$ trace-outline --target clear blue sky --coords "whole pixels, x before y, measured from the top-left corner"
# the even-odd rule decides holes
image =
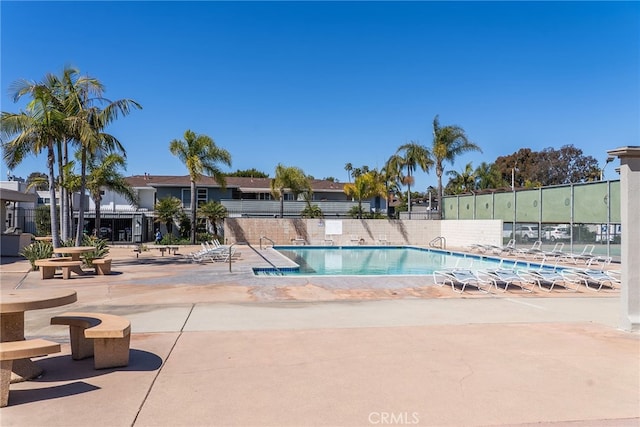
[[[333,177],[347,182],[346,163],[380,168],[399,146],[413,140],[430,147],[433,117],[439,114],[441,125],[458,124],[484,152],[462,156],[446,169],[462,170],[469,161],[474,167],[527,146],[536,151],[572,143],[604,164],[607,149],[640,144],[640,2],[632,2],[72,2],[1,2],[1,110],[17,111],[24,105],[12,103],[7,86],[19,78],[39,80],[48,72],[60,73],[69,64],[103,81],[108,99],[132,98],[144,106],[107,129],[127,147],[128,165],[125,174],[187,174],[184,165],[168,151],[169,141],[182,138],[186,129],[209,136],[232,154],[232,170],[255,168],[273,176],[276,165],[297,166],[316,178]],[[12,173],[25,178],[32,171],[46,172],[45,156],[28,159]],[[422,191],[437,182],[434,174],[416,173],[416,189]],[[616,162],[606,168],[606,179],[617,179]],[[2,179],[6,179],[6,165],[2,164]]]

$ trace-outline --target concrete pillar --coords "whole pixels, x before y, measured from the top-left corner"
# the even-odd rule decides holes
[[[608,151],[608,155],[620,158],[620,168],[621,230],[622,234],[621,255],[621,277],[622,281],[621,298],[621,329],[634,332],[640,331],[640,146],[627,146]]]

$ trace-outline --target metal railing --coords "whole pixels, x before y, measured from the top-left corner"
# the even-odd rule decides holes
[[[266,240],[267,240],[272,243],[270,244],[273,246],[275,246],[275,242],[271,239],[265,236],[261,236],[260,239],[260,249],[262,250],[263,248],[262,243],[263,239]]]
[[[434,247],[442,249],[446,249],[446,238],[442,236],[438,236],[430,241],[429,244],[430,247]]]
[[[237,242],[229,245],[229,258],[228,256],[229,264],[229,272],[232,272],[232,263],[233,255],[232,257],[233,252],[232,250],[234,246],[239,245],[246,245],[277,271],[278,275],[285,275],[279,268],[253,247],[250,243],[246,242]]]

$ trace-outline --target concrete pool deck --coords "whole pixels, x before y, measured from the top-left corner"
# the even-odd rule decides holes
[[[130,248],[111,248],[113,276],[74,276],[69,280],[41,280],[37,272],[28,272],[28,262],[2,259],[2,289],[55,287],[76,289],[79,300],[72,305],[26,313],[26,336],[50,338],[63,344],[63,352],[37,360],[46,373],[38,380],[11,385],[10,406],[0,409],[0,426],[343,426],[400,425],[439,426],[538,425],[569,426],[636,426],[640,424],[640,334],[618,331],[618,291],[536,292],[529,294],[518,291],[456,294],[446,287],[433,286],[430,277],[328,278],[254,277],[249,268],[262,265],[259,256],[240,246],[241,259],[231,267],[223,263],[191,264],[181,255],[161,256],[156,251],[144,252],[137,258]],[[131,357],[129,367],[95,371],[91,360],[71,361],[66,327],[49,325],[50,316],[69,310],[106,312],[126,316],[132,323]],[[197,249],[181,248],[181,254]]]

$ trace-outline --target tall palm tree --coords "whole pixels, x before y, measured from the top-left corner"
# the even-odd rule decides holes
[[[393,161],[391,163],[387,162],[381,170],[381,175],[384,182],[385,188],[386,207],[388,213],[390,212],[389,208],[390,202],[390,194],[396,194],[400,192],[398,174],[399,173]]]
[[[284,212],[284,195],[286,189],[293,193],[295,199],[299,194],[311,191],[311,186],[309,181],[302,169],[295,167],[288,167],[281,164],[278,164],[275,171],[275,177],[270,183],[272,195],[280,200],[280,218],[283,218]]]
[[[58,80],[53,74],[47,74],[41,82],[19,80],[11,85],[12,97],[16,102],[24,96],[28,96],[32,100],[27,104],[26,111],[19,113],[2,112],[0,119],[0,132],[5,162],[10,170],[21,163],[25,157],[32,154],[37,155],[46,150],[49,185],[51,227],[52,243],[55,249],[61,245],[60,239],[56,195],[56,181],[54,168],[55,162],[55,144],[64,138],[66,126],[65,119],[65,114],[55,95]]]
[[[217,147],[213,139],[205,135],[198,135],[188,129],[184,134],[184,140],[171,140],[169,148],[171,153],[179,158],[186,166],[190,177],[191,205],[191,234],[190,239],[192,244],[196,244],[196,223],[197,219],[196,186],[198,180],[205,174],[209,176],[213,176],[216,181],[223,189],[226,188],[226,180],[224,175],[218,166],[219,162],[231,167],[231,155],[227,150]]]
[[[103,97],[104,86],[98,79],[80,75],[78,70],[70,68],[63,73],[63,87],[64,103],[69,119],[73,139],[80,144],[80,151],[81,183],[80,194],[84,196],[86,187],[86,173],[88,157],[118,151],[125,157],[126,153],[121,143],[113,136],[104,132],[104,129],[121,115],[125,116],[129,114],[132,108],[141,109],[141,105],[130,99],[123,99],[111,101]],[[80,197],[78,226],[76,236],[76,244],[81,245],[83,234],[84,212],[84,197]]]
[[[479,146],[469,140],[465,132],[461,127],[454,125],[440,126],[438,115],[436,115],[433,121],[433,142],[431,151],[432,161],[435,165],[438,182],[438,213],[441,218],[442,212],[441,204],[443,195],[442,176],[444,171],[443,166],[444,161],[454,162],[455,158],[461,154],[471,151],[477,151],[482,152]]]
[[[126,200],[134,206],[138,204],[138,198],[135,191],[118,169],[126,167],[126,161],[122,155],[115,153],[110,153],[103,157],[94,157],[90,158],[87,164],[87,169],[88,173],[87,177],[86,186],[90,196],[95,204],[95,228],[100,231],[101,215],[101,211],[100,207],[102,199],[101,191],[105,188],[110,190],[125,197]]]
[[[348,181],[350,184],[351,180],[351,175],[353,168],[352,164],[349,162],[345,164],[345,171],[347,171],[348,175]]]
[[[408,206],[409,218],[411,218],[411,184],[413,184],[414,180],[413,174],[418,167],[424,172],[428,172],[428,169],[433,165],[433,161],[431,159],[431,154],[428,148],[413,141],[410,142],[399,147],[396,153],[400,157],[397,160],[401,166],[406,167],[407,174],[404,180],[408,187]]]

